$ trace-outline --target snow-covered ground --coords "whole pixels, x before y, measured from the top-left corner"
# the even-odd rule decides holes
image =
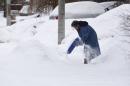
[[[122,19],[122,15],[129,14],[130,9],[130,5],[123,5],[101,15],[96,18],[86,19],[78,19],[80,20],[84,20],[88,21],[91,26],[97,31],[98,37],[101,49],[102,55],[91,61],[91,63],[87,65],[83,64],[83,60],[84,56],[83,51],[83,46],[78,47],[69,55],[66,54],[66,51],[71,42],[78,36],[75,30],[70,26],[73,19],[66,19],[66,34],[64,39],[61,45],[57,45],[57,33],[58,29],[57,20],[49,20],[48,17],[43,17],[37,18],[32,16],[17,23],[9,27],[4,28],[5,31],[9,33],[5,34],[2,34],[3,37],[7,37],[5,43],[0,43],[0,86],[130,86],[130,65],[129,67],[130,61],[130,43],[129,38],[126,34],[125,30],[121,29]],[[4,39],[0,39],[1,41]]]

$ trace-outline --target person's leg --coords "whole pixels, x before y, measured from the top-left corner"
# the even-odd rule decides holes
[[[88,64],[90,61],[90,55],[91,57],[90,52],[89,50],[90,50],[88,45],[84,45],[84,52],[85,56],[84,60],[84,64]]]

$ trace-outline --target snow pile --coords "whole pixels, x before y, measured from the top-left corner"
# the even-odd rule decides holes
[[[3,11],[0,11],[0,21],[1,19],[0,24],[0,43],[7,42],[10,40],[10,33],[7,29],[3,28],[6,27],[6,20],[3,16]]]
[[[15,56],[16,57],[20,57],[15,59],[22,59],[29,60],[33,62],[37,62],[49,60],[48,56],[46,55],[50,52],[47,52],[47,48],[42,44],[38,41],[36,40],[30,40],[26,41],[21,41],[14,49],[14,50],[11,55]]]
[[[20,19],[20,15],[17,19],[17,23],[12,25],[13,26],[11,26],[7,28],[12,34],[10,35],[12,35],[12,39],[14,40],[18,40],[16,41],[21,40],[22,40],[26,39],[24,40],[32,38],[37,32],[38,28],[39,29],[38,25],[39,27],[42,23],[43,25],[45,21],[48,21],[48,17],[44,16],[45,17],[41,17],[37,18],[36,16],[38,15],[32,15],[34,16],[29,16],[25,18],[26,17],[21,17]]]
[[[104,13],[104,8],[99,4],[95,2],[87,1],[80,1],[82,2],[77,2],[69,3],[65,4],[65,9],[66,13],[65,14],[65,18],[84,18],[95,17],[99,15],[100,14]],[[52,12],[50,15],[50,17],[57,16],[58,16],[58,5]]]
[[[0,31],[0,43],[9,42],[11,38],[10,36],[11,36],[10,32],[4,28],[1,28]]]
[[[127,5],[122,5],[105,13],[104,14],[99,16],[93,20],[89,20],[91,21],[88,20],[90,24],[95,28],[98,34],[100,40],[101,39],[112,37],[118,35],[119,35],[120,32],[119,27],[120,29],[120,25],[122,21],[122,19],[125,14],[129,14],[130,10],[128,9],[130,9],[130,5],[129,4]]]
[[[97,25],[93,25],[96,29],[97,27],[97,31],[100,38],[99,38],[101,41],[101,45],[102,49],[104,45],[104,49],[102,51],[102,55],[98,58],[96,59],[100,59],[99,62],[100,64],[102,60],[104,62],[108,63],[107,62],[113,65],[114,62],[114,65],[118,65],[118,66],[120,65],[121,66],[125,64],[126,67],[129,63],[126,62],[130,62],[129,54],[130,48],[127,47],[130,47],[128,42],[126,41],[129,41],[129,38],[124,36],[122,36],[126,34],[124,29],[121,27],[123,23],[124,22],[126,22],[122,19],[127,15],[130,15],[130,5],[128,4],[125,5],[123,5],[112,10],[107,12],[104,14],[96,18],[97,21],[94,22],[99,24]],[[109,47],[105,47],[107,46],[109,45]],[[105,39],[106,41],[106,42],[104,41]],[[106,27],[107,26],[109,27]]]
[[[56,46],[57,44],[57,42],[58,38],[57,40],[58,34],[57,36],[58,27],[58,23],[55,19],[55,21],[48,21],[43,24],[44,25],[39,26],[39,30],[35,37],[37,39],[43,43],[44,44],[50,46],[51,45]]]

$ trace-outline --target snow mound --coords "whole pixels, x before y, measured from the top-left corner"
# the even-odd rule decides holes
[[[0,43],[9,42],[11,37],[11,35],[9,31],[4,28],[5,29],[1,28],[0,31]]]
[[[100,42],[102,53],[102,54],[99,59],[97,58],[96,62],[99,61],[99,63],[102,63],[102,61],[104,62],[108,62],[112,64],[113,66],[113,63],[119,65],[126,64],[126,62],[130,61],[129,54],[130,49],[127,47],[129,47],[129,43],[126,41],[129,41],[129,38],[127,37],[123,37],[123,35],[125,35],[123,28],[121,27],[123,23],[121,23],[125,21],[123,19],[126,15],[130,15],[130,5],[128,4],[124,4],[126,5],[122,5],[105,13],[104,14],[99,16],[96,18],[95,19],[95,24],[93,24],[91,23],[96,30],[98,34],[99,40],[100,38]],[[109,45],[109,47],[106,46]],[[121,62],[123,63],[120,63]]]
[[[14,57],[20,57],[17,59],[23,59],[24,60],[25,58],[26,61],[31,60],[29,61],[36,62],[45,61],[49,60],[47,53],[48,53],[45,46],[38,41],[36,40],[27,40],[29,41],[25,40],[27,41],[22,41],[14,48],[13,52],[12,52]]]
[[[130,5],[128,4],[124,4],[126,5],[122,5],[107,12],[101,15],[94,19],[89,21],[88,19],[85,20],[90,22],[89,23],[97,32],[99,39],[109,38],[113,37],[117,35],[119,35],[120,31],[119,33],[120,30],[119,30],[121,22],[122,22],[122,19],[125,14],[129,14],[130,12]]]
[[[51,46],[56,46],[57,45],[57,41],[58,39],[57,38],[58,34],[57,36],[58,28],[58,23],[55,19],[54,21],[48,21],[43,24],[40,26],[39,25],[39,30],[35,37],[36,39],[40,40],[40,43],[41,41],[44,45]]]
[[[129,14],[130,8],[130,4],[125,4],[123,5],[122,5],[118,7],[116,7],[116,8],[111,10],[107,12],[102,15],[101,15],[96,18],[100,18],[100,17],[104,19],[105,17],[105,19],[108,18],[116,17],[120,18],[121,16],[125,14]],[[106,18],[106,16],[107,16],[107,17]]]
[[[66,10],[65,14],[65,18],[83,18],[96,17],[96,16],[105,12],[103,7],[99,4],[95,2],[87,1],[81,1],[79,2],[74,2],[65,4],[65,12]],[[57,16],[58,16],[58,5],[52,12],[50,15],[50,17]]]

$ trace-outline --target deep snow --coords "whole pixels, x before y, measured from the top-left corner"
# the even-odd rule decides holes
[[[27,18],[9,27],[4,28],[2,31],[9,32],[6,34],[3,33],[2,37],[9,37],[5,39],[10,41],[3,41],[6,43],[0,43],[0,86],[57,86],[130,86],[130,65],[129,67],[130,61],[130,52],[129,37],[125,36],[125,32],[122,27],[121,29],[122,19],[121,15],[128,14],[130,9],[130,5],[123,5],[110,11],[96,18],[86,19],[78,19],[81,20],[87,20],[92,27],[97,31],[98,37],[101,49],[102,55],[93,60],[90,64],[84,65],[83,62],[84,55],[83,52],[83,46],[78,47],[69,55],[65,54],[67,49],[70,44],[78,35],[74,29],[70,25],[73,19],[66,19],[66,34],[64,39],[61,45],[57,45],[57,20],[49,20],[48,17],[36,18],[33,16]]]

